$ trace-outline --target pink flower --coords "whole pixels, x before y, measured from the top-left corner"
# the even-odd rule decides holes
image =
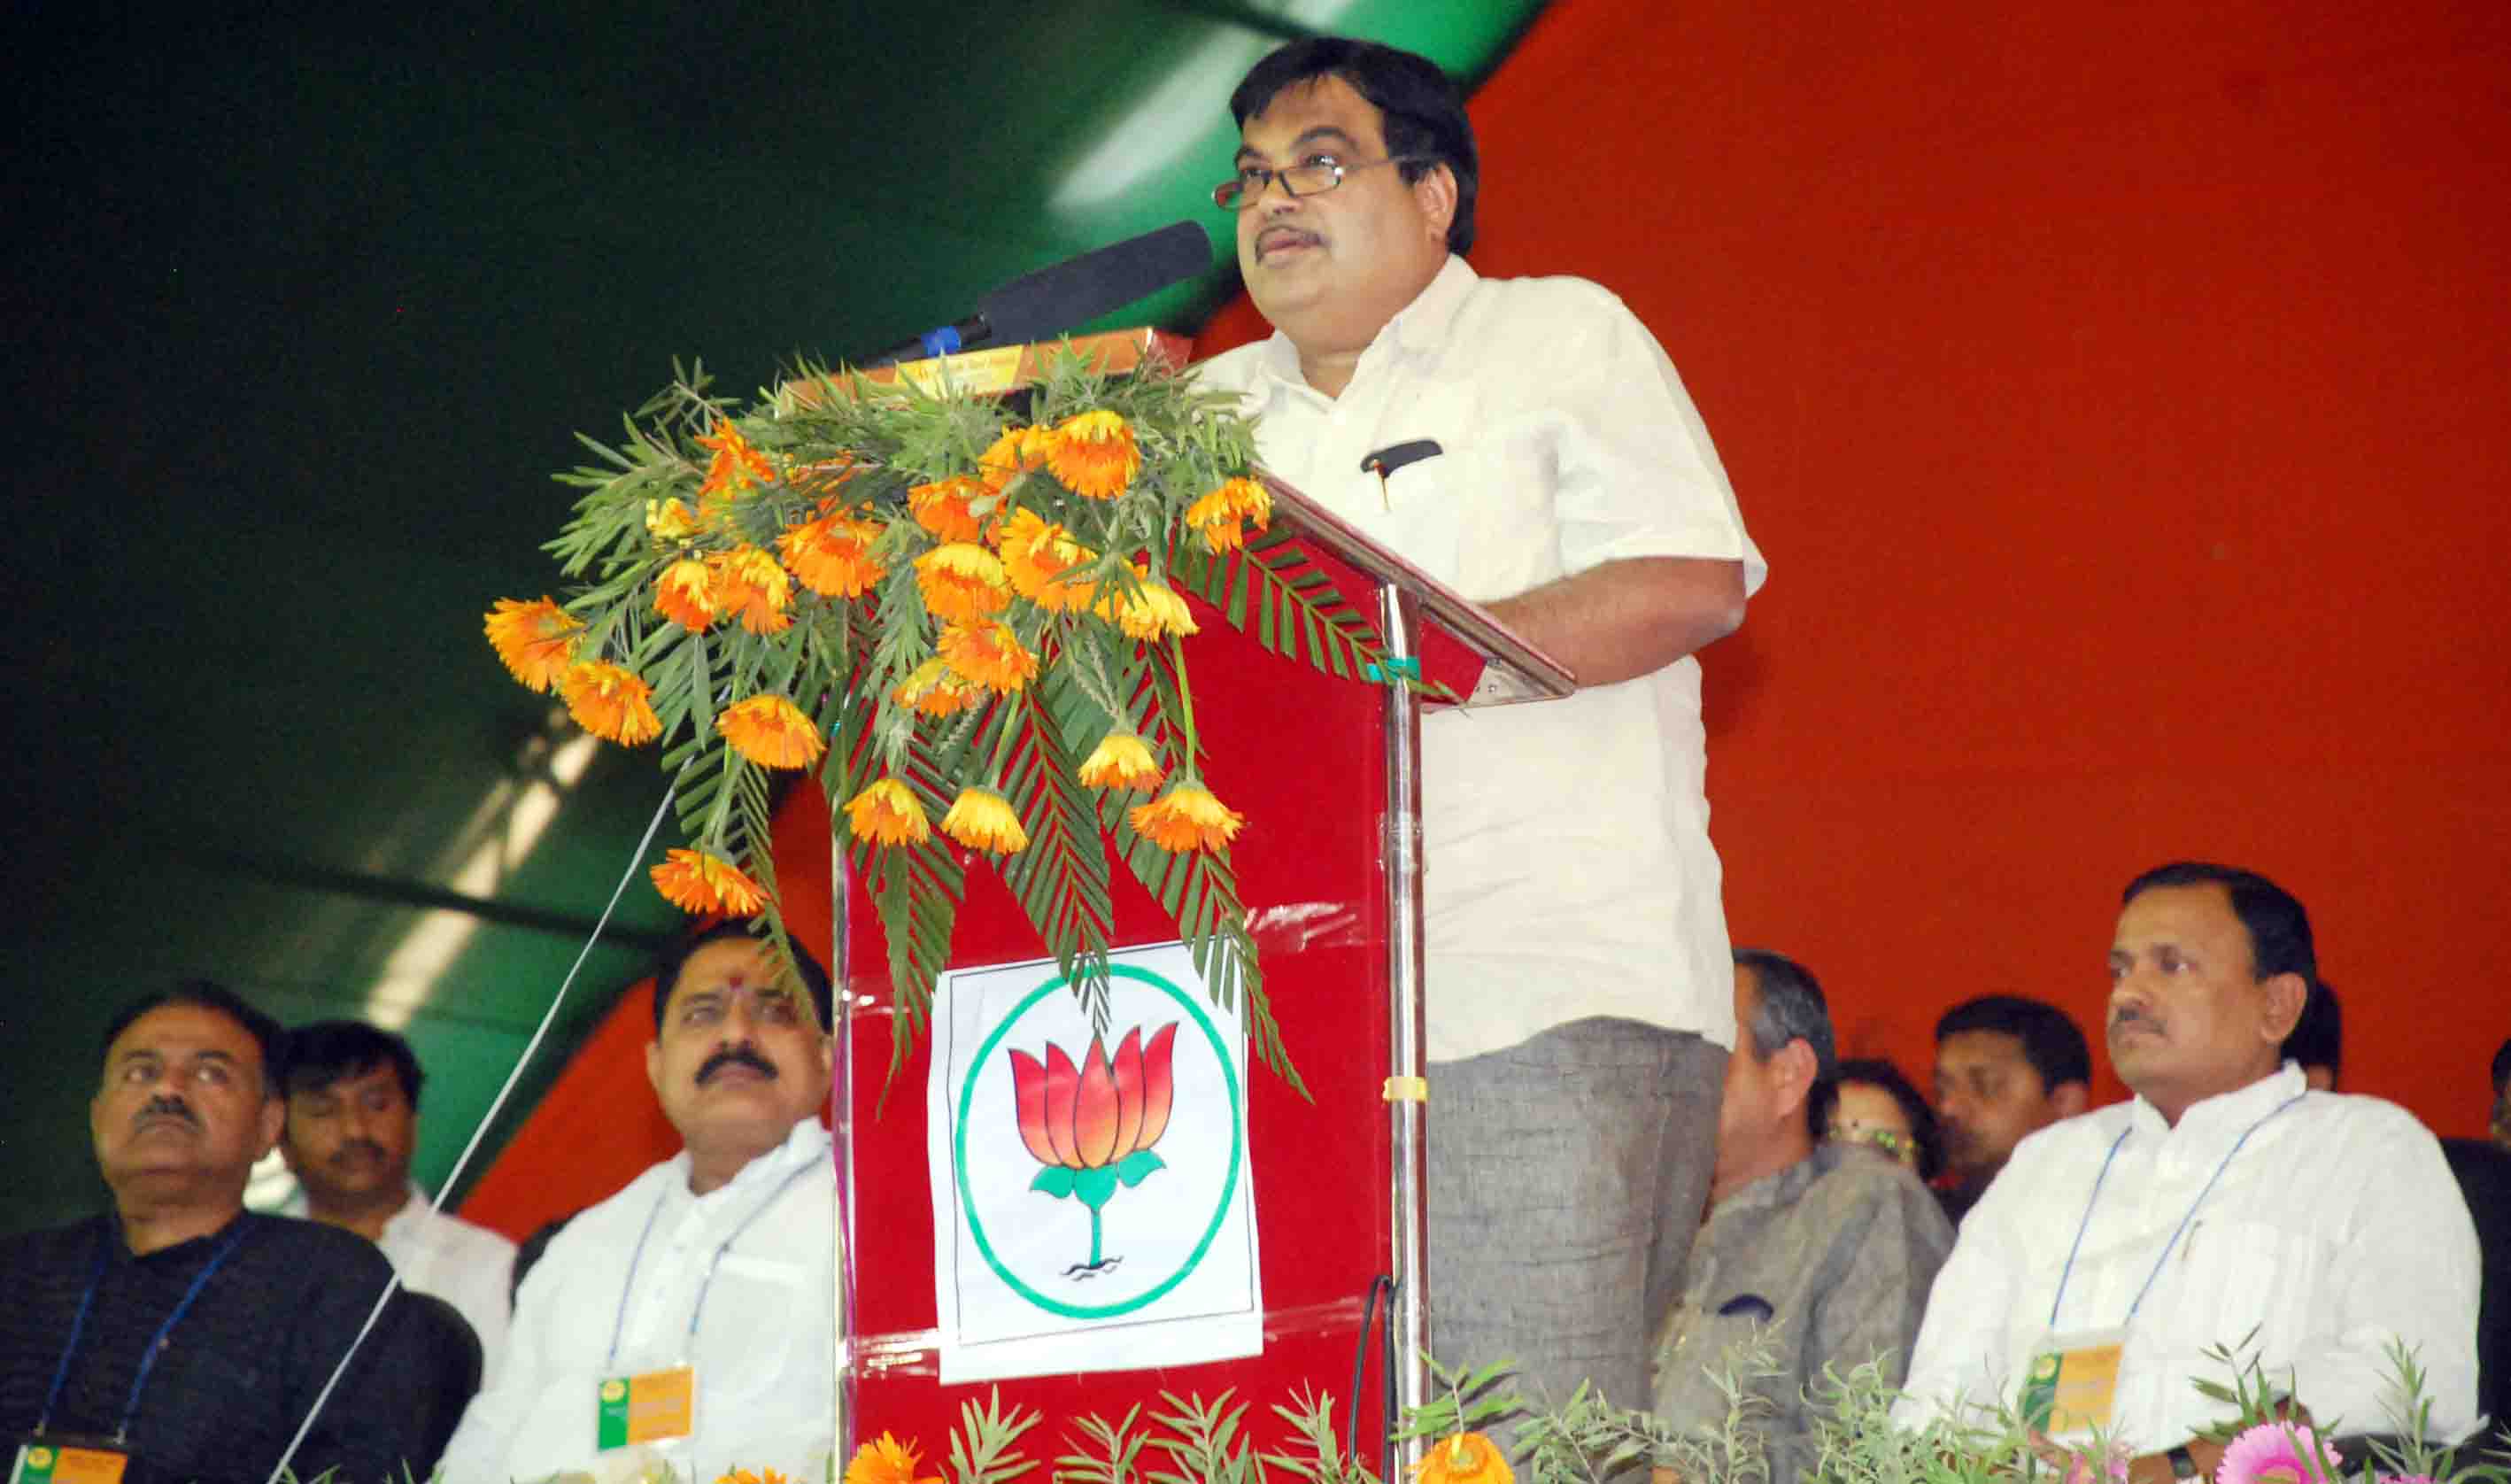
[[[2228,1445],[2215,1476],[2217,1484],[2328,1484],[2336,1470],[2309,1426],[2272,1420],[2245,1430]]]
[[[2130,1455],[2124,1444],[2112,1444],[2109,1450],[2105,1467],[2096,1474],[2094,1455],[2088,1450],[2074,1450],[2069,1453],[2069,1463],[2065,1484],[2128,1484]]]

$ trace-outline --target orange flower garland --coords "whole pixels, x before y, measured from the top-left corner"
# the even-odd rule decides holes
[[[1011,627],[997,620],[981,619],[947,625],[937,645],[940,657],[951,672],[968,682],[1001,694],[1020,690],[1039,673],[1039,660],[1023,645]]]
[[[669,545],[685,541],[699,532],[700,524],[687,505],[677,497],[659,500],[647,500],[645,504],[645,525],[649,534],[659,542]]]
[[[1006,428],[992,445],[979,457],[980,477],[987,490],[1000,494],[1019,475],[1045,468],[1054,440],[1047,430],[1032,426]]]
[[[700,502],[737,496],[753,485],[763,485],[775,479],[774,466],[751,445],[728,419],[717,417],[713,435],[700,435],[695,442],[715,452],[699,490]]]
[[[854,837],[884,845],[924,842],[930,836],[930,826],[922,806],[909,788],[895,778],[885,777],[873,781],[843,806]]]
[[[769,693],[736,703],[717,716],[716,728],[739,753],[759,765],[772,768],[799,768],[818,761],[825,749],[825,742],[811,719],[786,697]]]
[[[1002,530],[1000,551],[1003,567],[1013,591],[1051,611],[1077,611],[1089,605],[1093,589],[1088,586],[1075,586],[1061,580],[1065,572],[1095,560],[1098,554],[1078,543],[1062,526],[1047,523],[1033,511],[1023,509],[1015,513]]]
[[[911,487],[908,491],[908,506],[915,523],[943,542],[973,542],[982,539],[982,525],[969,509],[971,501],[988,492],[986,487],[976,479],[963,476]]]
[[[1085,786],[1100,789],[1115,788],[1147,791],[1158,786],[1163,775],[1149,747],[1139,735],[1129,731],[1117,731],[1101,740],[1077,770],[1077,777]]]
[[[500,659],[519,682],[537,693],[547,693],[573,663],[574,644],[584,625],[547,597],[532,603],[500,598],[484,617],[484,632]]]
[[[1435,1442],[1411,1469],[1414,1484],[1513,1484],[1514,1473],[1503,1453],[1485,1436],[1474,1432],[1462,1432]]]
[[[1140,468],[1140,455],[1132,428],[1118,412],[1099,410],[1067,418],[1055,429],[1047,462],[1050,473],[1077,495],[1100,500],[1114,499],[1129,488]]]
[[[885,568],[870,556],[870,547],[884,529],[878,521],[831,513],[788,530],[778,537],[778,546],[794,576],[809,590],[824,597],[853,599],[859,597],[887,574]]]
[[[746,545],[708,558],[716,586],[717,610],[727,616],[738,615],[744,630],[762,636],[777,635],[790,627],[791,579],[772,555],[754,546]]]
[[[560,693],[572,718],[590,733],[623,745],[637,745],[654,739],[661,731],[660,722],[650,703],[651,688],[644,681],[624,667],[604,662],[585,662],[570,666],[560,683]]]
[[[1004,854],[1016,853],[1025,848],[1029,840],[1016,811],[1001,794],[985,786],[964,788],[942,820],[941,828],[948,837],[968,846]]]
[[[884,1431],[879,1437],[863,1443],[844,1471],[844,1484],[943,1484],[939,1475],[919,1476],[920,1455],[914,1447],[899,1443],[890,1432]]]
[[[954,714],[975,703],[982,693],[954,675],[941,658],[933,658],[922,662],[893,692],[897,703],[926,717],[940,718]]]
[[[983,547],[966,541],[939,545],[915,560],[916,581],[928,611],[943,621],[979,619],[1007,608],[1012,596],[1001,560]]]
[[[1244,545],[1245,525],[1252,524],[1258,531],[1269,527],[1272,505],[1269,492],[1259,482],[1249,478],[1233,478],[1190,505],[1184,515],[1185,524],[1202,534],[1210,551],[1217,553],[1240,549]]]
[[[659,893],[684,911],[696,914],[725,914],[741,917],[755,916],[767,903],[763,887],[731,864],[697,849],[673,848],[667,851],[665,862],[651,869],[650,878]]]
[[[1164,848],[1176,853],[1193,849],[1218,849],[1230,843],[1245,823],[1244,815],[1228,808],[1197,782],[1183,779],[1150,803],[1135,806],[1127,815],[1135,830]]]
[[[657,578],[655,606],[664,616],[692,632],[702,632],[710,627],[714,619],[711,571],[706,562],[695,558],[684,558],[671,564]]]

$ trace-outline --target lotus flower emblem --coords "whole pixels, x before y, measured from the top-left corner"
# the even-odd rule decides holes
[[[1086,1276],[1113,1269],[1122,1258],[1102,1255],[1102,1208],[1119,1188],[1131,1189],[1166,1164],[1152,1150],[1168,1126],[1174,1096],[1172,1070],[1177,1023],[1159,1029],[1145,1044],[1140,1026],[1128,1031],[1111,1060],[1098,1035],[1079,1065],[1059,1045],[1047,1044],[1043,1062],[1019,1049],[1010,1051],[1020,1130],[1026,1150],[1043,1167],[1029,1188],[1054,1197],[1080,1199],[1092,1216],[1089,1259],[1066,1269],[1067,1276]]]

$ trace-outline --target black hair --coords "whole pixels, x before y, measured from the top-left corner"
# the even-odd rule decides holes
[[[1381,113],[1384,142],[1390,155],[1415,158],[1398,169],[1406,183],[1417,182],[1438,163],[1448,166],[1456,181],[1456,207],[1446,237],[1449,250],[1461,256],[1469,253],[1475,241],[1479,164],[1473,130],[1457,86],[1429,59],[1378,43],[1339,37],[1309,37],[1283,46],[1259,60],[1233,91],[1229,107],[1238,126],[1264,111],[1283,89],[1337,76]]]
[[[2309,985],[2305,1000],[2297,1024],[2280,1048],[2280,1057],[2305,1067],[2326,1066],[2333,1077],[2341,1075],[2342,1009],[2334,988],[2324,981],[2313,978]]]
[[[2182,861],[2159,866],[2137,877],[2122,892],[2122,905],[2150,889],[2213,884],[2224,888],[2234,913],[2249,934],[2254,955],[2255,977],[2261,980],[2285,973],[2299,974],[2306,984],[2317,980],[2317,967],[2310,925],[2302,905],[2287,891],[2264,877],[2248,870],[2205,862]]]
[[[1767,949],[1733,950],[1734,964],[1755,970],[1758,992],[1758,1002],[1749,1027],[1739,1027],[1739,1035],[1750,1034],[1757,1058],[1765,1060],[1796,1039],[1805,1039],[1817,1062],[1817,1084],[1831,1079],[1836,1074],[1837,1060],[1824,994],[1812,973],[1796,961]]]
[[[1828,1138],[1842,1085],[1854,1082],[1881,1087],[1893,1098],[1911,1127],[1917,1152],[1916,1173],[1921,1182],[1932,1182],[1943,1169],[1945,1158],[1940,1127],[1931,1107],[1918,1090],[1892,1062],[1882,1059],[1850,1059],[1839,1062],[1835,1078],[1818,1085],[1806,1106],[1808,1129],[1818,1143]]]
[[[2491,1066],[2492,1084],[2498,1099],[2502,1095],[2507,1081],[2511,1083],[2511,1038],[2507,1038],[2494,1054]]]
[[[667,950],[657,964],[653,996],[653,1015],[656,1034],[660,1035],[671,996],[688,959],[711,943],[736,938],[771,947],[770,940],[753,933],[749,921],[730,918],[705,929],[679,938]],[[813,1002],[820,1028],[824,1033],[832,1030],[832,1005],[830,974],[801,943],[790,937],[796,968]]]
[[[407,1040],[398,1035],[359,1021],[329,1020],[291,1029],[287,1035],[287,1067],[283,1091],[287,1095],[324,1090],[343,1078],[364,1075],[379,1066],[390,1065],[412,1113],[418,1109],[424,1074]]]
[[[1939,1047],[1951,1035],[1973,1032],[2000,1033],[2016,1038],[2041,1081],[2044,1095],[2069,1080],[2091,1086],[2091,1060],[2085,1035],[2069,1016],[2051,1004],[2021,996],[1994,994],[1970,999],[1946,1012],[1936,1025],[1935,1039]]]
[[[264,1099],[277,1098],[286,1073],[286,1034],[279,1023],[225,987],[205,977],[181,980],[169,988],[142,995],[120,1007],[108,1021],[100,1044],[100,1052],[109,1052],[116,1039],[137,1020],[156,1010],[173,1006],[190,1006],[221,1013],[245,1030],[259,1046]]]

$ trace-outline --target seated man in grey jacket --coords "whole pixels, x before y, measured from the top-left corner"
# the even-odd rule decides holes
[[[1810,1092],[1835,1071],[1834,1039],[1821,988],[1805,968],[1775,953],[1749,949],[1734,954],[1737,1037],[1724,1081],[1708,1220],[1695,1241],[1655,1386],[1655,1410],[1682,1427],[1716,1432],[1725,1422],[1729,1405],[1714,1380],[1758,1330],[1773,1352],[1775,1374],[1755,1378],[1751,1388],[1765,1401],[1771,1484],[1812,1476],[1817,1453],[1806,1396],[1830,1368],[1842,1376],[1872,1360],[1889,1385],[1904,1376],[1933,1277],[1953,1244],[1953,1231],[1933,1195],[1902,1165],[1862,1145],[1814,1142],[1803,1109]]]

